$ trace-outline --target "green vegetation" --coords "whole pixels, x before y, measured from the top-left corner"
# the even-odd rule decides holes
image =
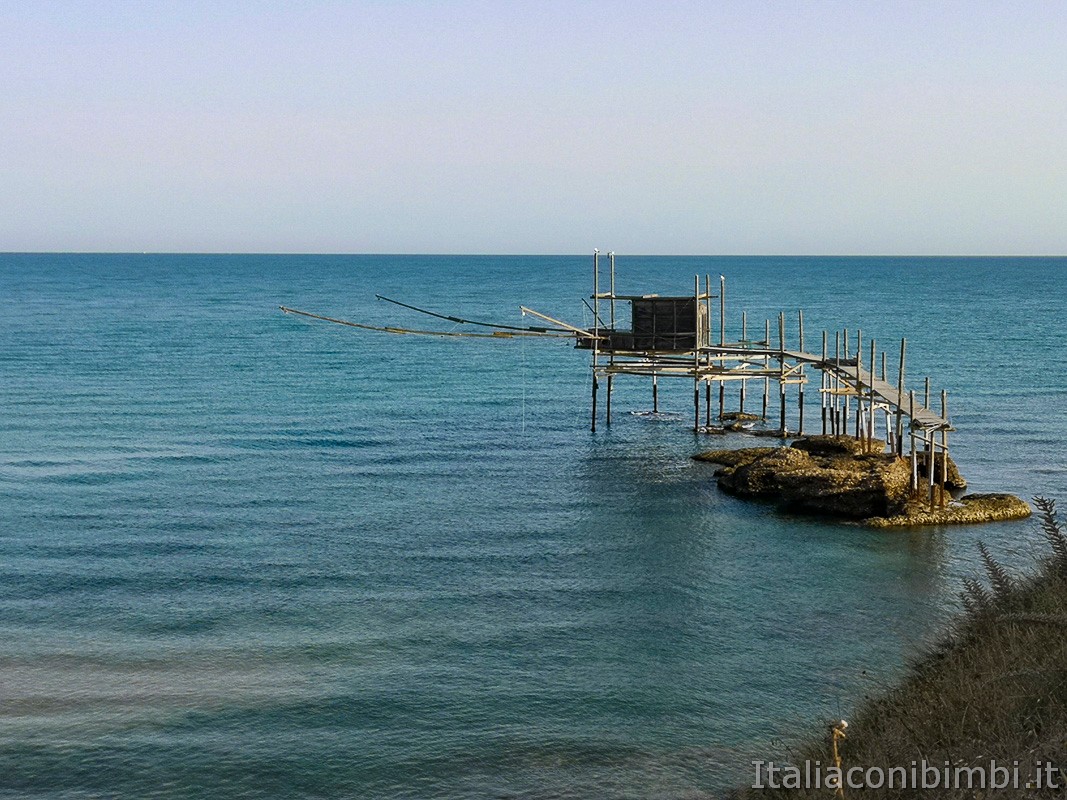
[[[1052,550],[1028,577],[1011,576],[982,543],[979,547],[987,580],[966,579],[962,598],[966,611],[957,618],[943,641],[918,661],[895,689],[864,702],[848,722],[847,737],[839,743],[843,770],[852,767],[911,768],[914,762],[986,769],[994,758],[1001,765],[1019,762],[1023,786],[991,790],[968,789],[964,778],[961,787],[930,789],[844,788],[844,798],[887,797],[1063,797],[1064,791],[1025,789],[1025,780],[1040,762],[1067,766],[1067,538],[1051,500],[1035,498],[1041,526]],[[825,769],[832,764],[830,728],[824,738],[780,759],[796,765],[819,760]],[[834,791],[823,788],[742,790],[741,797],[834,797]],[[1067,774],[1056,773],[1061,784],[1067,780]]]

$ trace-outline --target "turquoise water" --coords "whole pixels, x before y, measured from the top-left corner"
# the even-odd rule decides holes
[[[0,796],[15,798],[689,798],[711,796],[749,777],[751,758],[782,758],[790,742],[889,682],[944,622],[982,537],[1008,564],[1024,565],[1041,546],[1032,522],[913,532],[874,531],[786,516],[721,495],[691,452],[724,443],[690,431],[691,384],[661,382],[661,417],[643,415],[652,401],[645,381],[618,381],[613,427],[590,434],[587,357],[565,342],[456,340],[385,336],[282,315],[278,304],[369,322],[434,327],[436,322],[374,300],[375,292],[448,312],[520,325],[519,303],[581,322],[591,276],[589,257],[0,255]],[[809,344],[822,328],[861,327],[895,352],[901,335],[909,336],[909,375],[950,389],[955,454],[974,489],[1067,497],[1067,375],[1059,368],[1066,259],[618,258],[620,292],[686,293],[696,272],[727,275],[733,337],[745,307],[751,321],[803,307]]]

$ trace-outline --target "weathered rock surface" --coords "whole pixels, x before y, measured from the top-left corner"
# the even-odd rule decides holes
[[[886,453],[863,453],[863,442],[851,437],[816,436],[798,440],[788,447],[764,447],[709,451],[693,457],[699,460],[722,464],[716,472],[720,488],[737,496],[774,500],[786,509],[866,522],[879,527],[965,523],[1021,518],[1031,514],[1029,504],[1011,495],[970,495],[957,502],[946,492],[944,510],[927,511],[927,495],[924,487],[917,498],[910,491],[911,462]],[[966,486],[950,458],[950,477],[955,472],[955,485]]]
[[[1000,493],[967,494],[958,500],[949,502],[944,509],[935,508],[933,512],[929,511],[925,503],[911,503],[905,513],[887,518],[875,518],[865,521],[873,527],[910,527],[924,525],[964,524],[1008,520],[1029,517],[1033,511],[1027,502],[1013,495]]]
[[[799,439],[793,442],[791,447],[817,455],[857,455],[864,451],[864,442],[851,436],[817,435]]]

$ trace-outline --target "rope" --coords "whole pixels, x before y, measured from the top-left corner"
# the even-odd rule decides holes
[[[425,335],[446,337],[491,338],[496,339],[534,336],[543,337],[569,338],[574,334],[526,331],[496,331],[492,333],[475,333],[448,331],[436,331],[393,327],[373,326],[315,314],[282,306],[278,306],[284,313],[293,314],[356,328],[393,334]]]
[[[424,314],[459,324],[467,324],[516,331],[526,331],[540,333],[549,333],[549,329],[531,326],[525,327],[519,327],[473,320],[450,315],[445,315],[385,297],[381,295],[376,295],[376,299]]]

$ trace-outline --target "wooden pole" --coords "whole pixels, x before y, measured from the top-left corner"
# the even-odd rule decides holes
[[[932,512],[934,508],[935,484],[934,477],[934,441],[935,435],[933,431],[926,431],[925,433],[927,454],[926,459],[926,463],[928,487],[928,496],[929,510]]]
[[[658,389],[657,376],[653,374],[652,379],[652,387],[653,409],[653,413],[658,413]]]
[[[925,384],[924,399],[924,408],[930,409],[930,378],[927,376],[924,380]]]
[[[909,420],[910,450],[911,468],[912,468],[911,487],[914,494],[918,489],[918,479],[917,454],[915,444],[915,434],[913,425],[915,400],[914,390],[909,392]]]
[[[615,305],[615,252],[609,252],[610,272],[610,320],[611,328],[613,332],[616,326]]]
[[[615,304],[615,256],[614,251],[609,251],[610,279],[609,287],[610,299],[610,327],[613,336],[616,327]],[[611,416],[613,389],[613,375],[609,374],[607,378],[607,392],[605,408],[606,426],[610,428],[612,420]],[[614,347],[609,348],[609,364],[614,365]]]
[[[598,383],[596,373],[599,349],[599,315],[598,311],[599,279],[599,268],[598,264],[599,250],[594,248],[593,268],[594,314],[593,324],[594,332],[592,355],[593,382],[592,387],[592,417],[591,428],[592,432],[596,432],[596,414]]]
[[[739,397],[739,411],[744,414],[746,395],[746,387],[747,381],[743,377],[740,382]],[[747,312],[742,310],[742,337],[743,347],[748,348],[747,319]]]
[[[786,423],[786,395],[785,372],[784,366],[785,362],[785,317],[784,312],[780,312],[779,319],[779,363],[780,367],[779,374],[780,402],[780,429],[783,434],[787,432]]]
[[[707,318],[708,328],[706,338],[699,338],[697,343],[701,346],[710,346],[711,342],[711,311],[710,274],[705,274],[705,298],[704,302],[707,314]],[[709,352],[706,361],[709,367],[711,363],[711,356]]]
[[[694,432],[699,432],[700,428],[700,404],[699,379],[694,379],[694,404],[695,408],[694,425]]]
[[[711,330],[710,326],[711,312],[710,275],[706,273],[705,278],[705,301],[708,312],[709,327],[707,338],[707,344],[710,349],[711,341]],[[711,383],[710,380],[706,383],[706,424],[709,428],[712,422],[711,401]],[[710,370],[712,362],[712,357],[709,351],[706,361],[707,368]],[[720,407],[719,412],[720,420],[722,415],[721,386],[720,381]]]
[[[875,432],[875,391],[874,386],[876,359],[876,340],[872,337],[870,344],[870,371],[871,377],[870,381],[869,394],[868,429],[867,435],[868,449],[873,452],[873,444]]]
[[[841,430],[840,419],[840,397],[838,393],[840,382],[839,376],[841,355],[840,340],[840,331],[835,331],[835,370],[832,383],[834,392],[832,396],[833,408],[832,421],[833,435],[840,435]]]
[[[840,431],[840,435],[848,436],[851,399],[849,392],[842,394],[842,421]],[[848,329],[842,330],[842,338],[843,356],[846,362],[849,360],[850,344]],[[843,378],[841,383],[844,384]]]
[[[945,506],[945,489],[947,482],[947,464],[949,456],[948,451],[948,433],[947,428],[943,428],[941,432],[941,444],[942,456],[940,480],[941,495],[940,498],[940,506],[943,510]],[[941,396],[941,415],[943,419],[948,420],[947,391],[942,389]]]
[[[804,385],[805,374],[804,367],[801,366],[799,372],[800,381],[798,384],[798,434],[803,436],[804,428],[804,408],[805,396]],[[798,350],[804,353],[804,322],[803,309],[798,309]]]
[[[725,329],[726,301],[725,297],[726,293],[726,277],[720,274],[720,345],[725,344]]]
[[[825,328],[822,333],[822,362],[823,366],[820,370],[820,390],[821,420],[822,426],[821,431],[824,436],[827,434],[827,395],[826,391],[827,385],[827,374],[825,367],[827,356],[827,343],[828,335]]]
[[[592,412],[591,431],[595,433],[596,432],[597,404],[598,380],[594,372],[592,384]]]
[[[769,377],[764,377],[764,382],[762,404],[762,418],[765,422],[767,418],[769,387]],[[770,350],[770,322],[768,318],[765,322],[765,335],[764,342],[766,350]],[[769,371],[769,356],[764,356],[764,372]]]
[[[610,373],[607,377],[605,410],[605,420],[606,426],[611,427],[611,409],[613,386],[613,377]]]
[[[694,413],[692,413],[692,430],[700,432],[700,380],[695,378],[692,382],[692,405],[694,405]]]
[[[883,451],[887,449],[893,453],[892,434],[892,428],[888,406],[884,408],[884,419],[885,433]],[[881,351],[881,379],[883,383],[887,381],[887,360],[886,351]]]
[[[902,337],[901,342],[898,378],[898,392],[895,429],[896,449],[898,457],[903,457],[903,410],[905,369],[906,339]]]
[[[857,329],[856,338],[857,345],[856,356],[856,408],[855,435],[857,439],[862,439],[861,422],[861,411],[863,402],[862,379],[861,375],[862,363],[862,331]]]
[[[694,351],[694,407],[695,411],[694,420],[694,432],[700,432],[700,395],[699,391],[700,375],[699,331],[695,334]],[[698,273],[694,278],[694,324],[699,328],[700,282]]]

